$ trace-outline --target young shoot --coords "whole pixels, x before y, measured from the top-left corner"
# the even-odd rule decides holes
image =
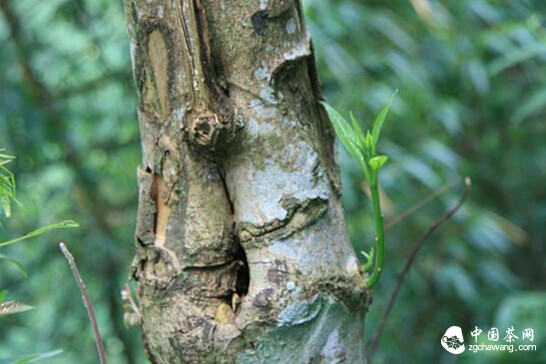
[[[371,248],[369,253],[361,252],[367,260],[360,268],[364,272],[372,268],[371,274],[366,282],[366,287],[371,288],[378,282],[383,268],[384,260],[385,238],[385,232],[379,194],[378,175],[381,168],[388,160],[387,156],[377,154],[377,145],[382,128],[397,91],[395,91],[387,104],[381,111],[373,123],[372,128],[364,133],[351,112],[350,115],[351,124],[335,109],[327,103],[322,103],[325,108],[334,127],[336,133],[345,148],[358,163],[362,171],[365,180],[371,192],[372,205],[376,234],[375,249]]]

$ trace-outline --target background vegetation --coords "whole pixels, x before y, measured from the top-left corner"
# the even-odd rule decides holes
[[[474,187],[465,207],[426,244],[401,291],[376,356],[376,363],[455,362],[455,357],[441,349],[439,339],[450,325],[462,326],[467,344],[474,339],[468,334],[476,325],[486,331],[495,325],[503,335],[508,326],[535,329],[536,353],[464,354],[456,358],[461,363],[542,363],[546,361],[546,127],[546,28],[546,2],[526,0],[390,0],[304,0],[310,28],[314,41],[324,90],[329,102],[340,110],[351,110],[364,125],[372,120],[396,88],[400,89],[383,133],[382,150],[391,157],[381,176],[387,223],[393,224],[387,232],[387,265],[376,291],[367,323],[368,335],[373,333],[394,280],[412,243],[436,216],[453,204],[463,185],[458,176],[471,175]],[[23,262],[28,272],[26,279],[14,266],[0,262],[0,287],[9,289],[9,297],[31,304],[37,309],[0,319],[0,358],[23,353],[65,350],[50,363],[96,363],[91,333],[77,288],[56,244],[64,239],[76,256],[95,305],[111,363],[144,363],[137,330],[124,328],[119,294],[130,270],[137,195],[135,170],[140,158],[136,112],[136,93],[132,84],[123,10],[120,1],[94,0],[0,1],[0,146],[18,158],[9,165],[17,177],[21,207],[14,206],[11,219],[1,218],[0,242],[55,221],[70,219],[80,222],[80,229],[51,232],[30,242],[5,248],[2,252]],[[352,241],[359,251],[372,242],[373,223],[359,168],[340,147],[345,205]],[[413,204],[436,191],[442,196],[409,215],[405,213]]]

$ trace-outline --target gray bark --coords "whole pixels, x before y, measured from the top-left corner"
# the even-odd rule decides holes
[[[309,36],[306,31],[300,1],[294,0],[125,0],[135,81],[139,95],[139,117],[142,145],[142,164],[138,171],[139,203],[133,276],[139,283],[138,297],[141,305],[143,341],[148,358],[155,363],[364,363],[363,330],[368,297],[356,257],[348,241],[340,199],[340,183],[333,150],[334,136],[329,122],[319,103],[321,98]]]

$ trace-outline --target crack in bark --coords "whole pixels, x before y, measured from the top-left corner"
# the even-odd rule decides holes
[[[210,265],[194,266],[185,266],[182,270],[182,271],[187,272],[213,272],[222,269],[226,268],[230,268],[238,264],[243,264],[239,260],[235,259],[234,260],[224,263]]]
[[[314,223],[328,210],[328,201],[319,197],[292,205],[287,208],[287,215],[285,219],[281,220],[275,220],[267,225],[259,227],[249,224],[242,224],[239,230],[239,236],[242,242],[247,248],[256,247],[262,243],[277,239],[288,237]]]
[[[248,293],[248,289],[250,282],[250,271],[246,253],[244,248],[241,243],[237,230],[236,222],[234,220],[233,222],[231,234],[235,242],[235,248],[234,257],[242,264],[237,273],[236,293],[241,297],[244,297]],[[235,215],[235,209],[225,177],[225,172],[219,168],[219,174],[225,193],[227,200],[229,204],[232,218],[233,219]]]

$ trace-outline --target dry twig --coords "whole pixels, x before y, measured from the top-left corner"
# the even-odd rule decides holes
[[[72,255],[62,241],[59,245],[61,250],[69,264],[71,270],[82,295],[83,302],[88,314],[91,324],[95,342],[100,361],[100,364],[107,364],[107,362],[103,345],[92,303],[90,299],[85,285],[77,267],[74,259]]]

